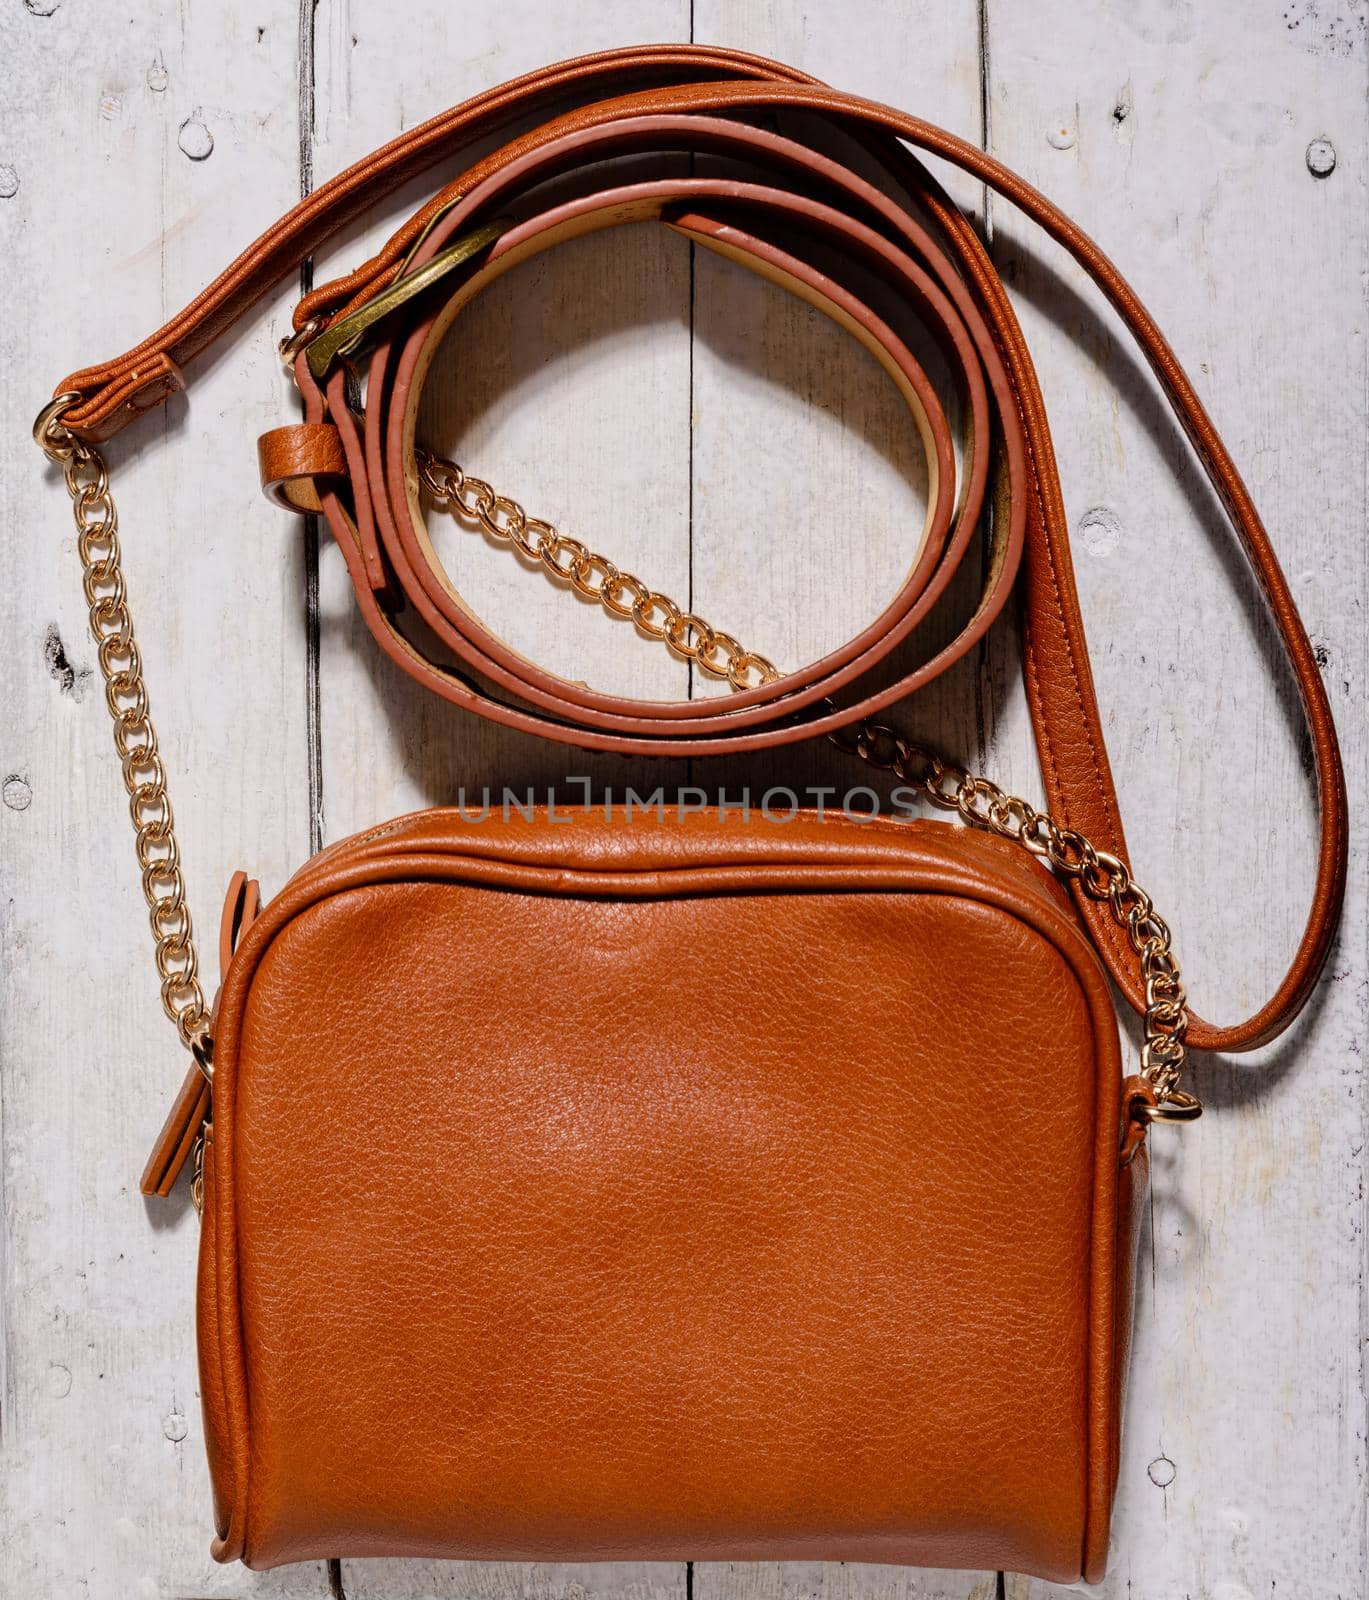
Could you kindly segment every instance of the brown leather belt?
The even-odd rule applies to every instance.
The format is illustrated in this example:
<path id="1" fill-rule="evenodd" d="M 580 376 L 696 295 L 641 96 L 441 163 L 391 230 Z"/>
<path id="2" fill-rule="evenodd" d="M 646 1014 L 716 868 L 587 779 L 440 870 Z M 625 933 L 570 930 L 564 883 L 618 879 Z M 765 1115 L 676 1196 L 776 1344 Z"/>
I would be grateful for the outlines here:
<path id="1" fill-rule="evenodd" d="M 374 632 L 395 659 L 434 692 L 513 727 L 588 748 L 655 755 L 705 755 L 788 743 L 839 728 L 896 702 L 937 674 L 974 644 L 1006 601 L 1019 564 L 1027 500 L 1025 437 L 991 333 L 946 255 L 905 211 L 836 163 L 787 138 L 713 116 L 646 115 L 582 127 L 562 118 L 500 152 L 454 206 L 436 221 L 407 265 L 416 273 L 474 224 L 511 207 L 553 176 L 615 156 L 694 152 L 738 157 L 764 167 L 769 183 L 681 176 L 598 190 L 541 210 L 509 227 L 446 303 L 411 318 L 389 318 L 369 360 L 364 421 L 348 405 L 349 371 L 338 363 L 320 388 L 302 348 L 294 359 L 309 425 L 332 420 L 343 448 L 335 473 L 347 486 L 324 488 L 321 499 Z M 464 306 L 508 268 L 572 235 L 652 218 L 779 281 L 845 325 L 882 361 L 910 408 L 928 457 L 929 511 L 907 576 L 888 608 L 859 635 L 819 662 L 719 700 L 646 703 L 594 691 L 549 674 L 490 634 L 452 588 L 427 539 L 415 472 L 414 429 L 423 379 L 436 348 Z M 861 681 L 924 620 L 974 543 L 989 476 L 991 392 L 1007 450 L 1007 516 L 996 520 L 985 592 L 969 626 L 933 659 L 879 691 L 859 695 Z M 835 247 L 843 260 L 880 274 L 930 325 L 964 383 L 971 428 L 966 479 L 959 489 L 951 431 L 935 389 L 901 338 L 854 292 L 795 253 L 806 243 Z M 391 623 L 390 598 L 400 592 L 449 650 L 514 702 L 488 696 L 469 679 L 425 658 Z M 286 428 L 280 435 L 292 473 L 299 468 L 295 441 L 330 443 Z M 784 249 L 763 234 L 767 224 L 798 240 Z M 855 685 L 859 697 L 833 709 L 828 698 Z M 268 483 L 280 481 L 270 440 L 265 454 Z M 306 470 L 307 480 L 326 485 L 326 476 Z"/>
<path id="2" fill-rule="evenodd" d="M 77 437 L 100 441 L 181 386 L 180 369 L 323 240 L 384 193 L 434 162 L 531 116 L 572 105 L 482 158 L 417 213 L 370 263 L 308 295 L 296 309 L 294 369 L 307 405 L 305 423 L 265 437 L 262 471 L 274 498 L 325 514 L 345 558 L 366 622 L 387 653 L 427 688 L 496 722 L 582 747 L 648 755 L 699 755 L 767 748 L 847 727 L 915 691 L 971 649 L 1001 610 L 1021 570 L 1026 684 L 1051 809 L 1071 828 L 1127 859 L 1070 562 L 1067 525 L 1044 404 L 1021 330 L 999 277 L 974 229 L 908 146 L 945 158 L 1006 196 L 1075 257 L 1104 291 L 1154 370 L 1244 543 L 1301 693 L 1320 788 L 1321 834 L 1312 911 L 1291 967 L 1273 997 L 1248 1020 L 1223 1028 L 1191 1018 L 1188 1039 L 1196 1048 L 1246 1050 L 1275 1037 L 1308 999 L 1329 950 L 1343 894 L 1347 826 L 1344 784 L 1329 706 L 1309 642 L 1266 534 L 1239 474 L 1160 330 L 1108 258 L 1051 203 L 980 149 L 905 113 L 832 90 L 777 63 L 709 47 L 634 47 L 559 64 L 488 92 L 404 135 L 309 196 L 163 329 L 117 361 L 78 372 L 57 387 L 80 395 L 61 420 Z M 928 459 L 929 508 L 900 591 L 869 628 L 821 660 L 718 701 L 640 702 L 594 691 L 547 673 L 494 637 L 464 605 L 431 549 L 420 506 L 413 428 L 432 355 L 463 308 L 503 271 L 575 234 L 652 218 L 784 285 L 848 328 L 882 364 L 907 404 Z M 355 410 L 345 361 L 315 377 L 306 341 L 442 265 L 444 252 L 496 217 L 512 219 L 439 290 L 412 297 L 375 325 L 363 411 Z M 877 671 L 943 599 L 953 575 L 977 552 L 983 592 L 954 640 L 892 682 Z M 871 300 L 905 306 L 933 335 L 958 386 L 967 429 L 960 469 L 943 403 L 904 340 Z M 1126 931 L 1081 890 L 1076 901 L 1114 978 L 1137 1010 L 1145 1008 Z M 459 662 L 455 670 L 425 655 L 396 620 L 407 603 Z M 878 188 L 799 131 L 815 127 L 883 175 Z M 575 188 L 581 170 L 630 154 L 631 179 L 606 189 L 602 167 Z M 719 176 L 641 176 L 642 169 L 677 172 L 681 152 L 701 157 Z"/>

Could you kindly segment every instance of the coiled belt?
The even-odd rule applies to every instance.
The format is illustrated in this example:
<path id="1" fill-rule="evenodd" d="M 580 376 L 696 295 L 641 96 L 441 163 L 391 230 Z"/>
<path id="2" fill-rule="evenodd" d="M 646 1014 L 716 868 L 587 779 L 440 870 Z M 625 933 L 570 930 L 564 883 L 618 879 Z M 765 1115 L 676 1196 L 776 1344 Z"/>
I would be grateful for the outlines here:
<path id="1" fill-rule="evenodd" d="M 974 229 L 908 147 L 947 159 L 1009 198 L 1085 266 L 1129 328 L 1165 390 L 1250 556 L 1302 695 L 1320 784 L 1321 842 L 1312 911 L 1292 967 L 1272 999 L 1246 1022 L 1222 1029 L 1193 1018 L 1188 1039 L 1199 1048 L 1248 1049 L 1276 1035 L 1306 1000 L 1324 962 L 1339 908 L 1346 835 L 1344 788 L 1330 711 L 1310 646 L 1268 539 L 1237 471 L 1161 332 L 1107 257 L 1046 199 L 981 150 L 910 115 L 830 89 L 785 66 L 724 50 L 684 45 L 631 48 L 565 62 L 492 90 L 406 134 L 309 196 L 164 329 L 117 361 L 77 373 L 57 387 L 82 396 L 62 417 L 73 434 L 98 441 L 180 386 L 180 368 L 335 229 L 428 164 L 537 113 L 560 112 L 482 158 L 420 210 L 369 263 L 308 295 L 297 307 L 291 353 L 306 419 L 262 440 L 263 477 L 273 497 L 300 510 L 321 510 L 341 548 L 366 622 L 384 650 L 425 687 L 498 723 L 587 748 L 653 755 L 699 755 L 760 749 L 836 730 L 879 712 L 923 685 L 975 646 L 1021 579 L 1026 684 L 1050 805 L 1066 824 L 1127 859 L 1071 569 L 1066 521 L 1044 405 L 1021 330 L 1000 279 Z M 430 545 L 420 504 L 413 431 L 422 387 L 435 351 L 465 306 L 501 273 L 572 235 L 653 218 L 799 294 L 862 340 L 898 388 L 926 452 L 929 490 L 926 522 L 909 540 L 909 571 L 893 600 L 866 630 L 820 660 L 715 701 L 642 702 L 595 691 L 549 674 L 499 641 L 463 604 Z M 951 642 L 892 682 L 880 669 L 944 598 L 954 573 L 975 552 L 984 582 L 970 618 Z M 958 387 L 967 432 L 959 466 L 945 407 L 899 331 L 870 300 L 906 307 L 932 334 Z M 1082 893 L 1077 900 L 1100 950 L 1127 997 L 1144 1009 L 1125 931 Z M 796 134 L 789 112 L 816 119 L 888 180 L 878 186 Z M 407 604 L 458 662 L 454 669 L 426 654 L 397 621 Z M 642 171 L 679 169 L 679 152 L 705 157 L 719 176 L 639 177 Z M 363 410 L 356 409 L 354 345 L 371 341 Z M 631 178 L 605 188 L 605 161 L 632 155 Z"/>

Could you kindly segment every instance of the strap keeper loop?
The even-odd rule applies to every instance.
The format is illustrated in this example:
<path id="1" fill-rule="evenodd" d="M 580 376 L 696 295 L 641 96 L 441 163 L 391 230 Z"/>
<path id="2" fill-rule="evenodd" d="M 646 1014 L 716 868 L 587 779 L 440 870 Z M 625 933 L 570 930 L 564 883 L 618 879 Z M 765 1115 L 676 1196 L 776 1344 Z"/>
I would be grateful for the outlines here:
<path id="1" fill-rule="evenodd" d="M 321 508 L 319 479 L 344 479 L 347 475 L 346 458 L 338 429 L 332 423 L 297 423 L 267 431 L 258 439 L 258 459 L 263 492 L 272 503 L 298 514 L 317 513 Z"/>

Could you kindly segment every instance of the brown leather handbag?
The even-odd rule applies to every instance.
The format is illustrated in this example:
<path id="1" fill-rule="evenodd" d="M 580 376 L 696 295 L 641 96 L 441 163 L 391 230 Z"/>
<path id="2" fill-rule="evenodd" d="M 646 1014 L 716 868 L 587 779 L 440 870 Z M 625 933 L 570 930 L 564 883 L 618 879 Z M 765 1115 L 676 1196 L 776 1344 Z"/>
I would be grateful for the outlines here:
<path id="1" fill-rule="evenodd" d="M 1275 1037 L 1308 999 L 1333 937 L 1344 885 L 1347 805 L 1328 702 L 1290 592 L 1243 483 L 1164 338 L 1109 260 L 1051 204 L 979 149 L 911 117 L 748 55 L 687 45 L 626 49 L 564 63 L 491 91 L 405 135 L 304 200 L 173 321 L 127 355 L 64 381 L 34 431 L 66 474 L 156 939 L 164 1003 L 195 1059 L 143 1182 L 166 1194 L 191 1155 L 203 1212 L 197 1328 L 218 1557 L 263 1567 L 306 1558 L 385 1554 L 488 1558 L 826 1558 L 1013 1569 L 1065 1582 L 1105 1570 L 1148 1125 L 1199 1114 L 1180 1082 L 1186 1046 L 1245 1050 Z M 647 755 L 756 752 L 823 733 L 970 825 L 761 811 L 593 808 L 481 819 L 450 809 L 421 812 L 323 850 L 265 908 L 240 874 L 225 905 L 219 999 L 206 1008 L 124 585 L 101 441 L 181 385 L 180 369 L 302 257 L 381 192 L 474 141 L 494 145 L 356 271 L 305 296 L 284 348 L 306 415 L 262 440 L 263 479 L 274 500 L 327 519 L 374 637 L 406 672 L 459 707 L 574 746 Z M 417 404 L 436 345 L 492 279 L 571 235 L 650 218 L 798 293 L 863 341 L 896 383 L 929 456 L 929 511 L 903 587 L 871 627 L 817 663 L 786 672 L 415 442 Z M 1018 322 L 981 241 L 913 152 L 945 157 L 1010 199 L 1091 272 L 1148 358 L 1246 546 L 1301 692 L 1321 791 L 1321 843 L 1312 913 L 1288 977 L 1256 1016 L 1219 1028 L 1190 1013 L 1165 924 L 1131 876 L 1091 681 L 1046 413 Z M 725 699 L 642 704 L 552 677 L 496 638 L 463 604 L 427 537 L 424 499 L 536 556 L 563 581 L 733 686 Z M 936 756 L 874 719 L 970 649 L 1016 589 L 1023 603 L 1026 677 L 1050 814 Z M 971 425 L 959 463 L 943 403 L 871 285 L 934 334 Z M 969 624 L 935 654 L 916 656 L 917 630 L 968 559 L 985 575 Z M 1108 974 L 1145 1021 L 1140 1069 L 1124 1079 Z"/>

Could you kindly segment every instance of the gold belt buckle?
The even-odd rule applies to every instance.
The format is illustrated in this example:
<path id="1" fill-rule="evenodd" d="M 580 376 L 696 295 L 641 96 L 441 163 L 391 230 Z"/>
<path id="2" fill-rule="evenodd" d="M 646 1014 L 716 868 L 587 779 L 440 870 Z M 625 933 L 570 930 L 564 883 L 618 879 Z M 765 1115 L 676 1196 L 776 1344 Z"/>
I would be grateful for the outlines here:
<path id="1" fill-rule="evenodd" d="M 314 378 L 321 382 L 337 359 L 355 352 L 368 331 L 391 313 L 493 244 L 511 225 L 511 217 L 499 217 L 469 229 L 422 266 L 412 271 L 402 271 L 399 277 L 371 300 L 329 326 L 304 346 L 307 364 Z"/>

